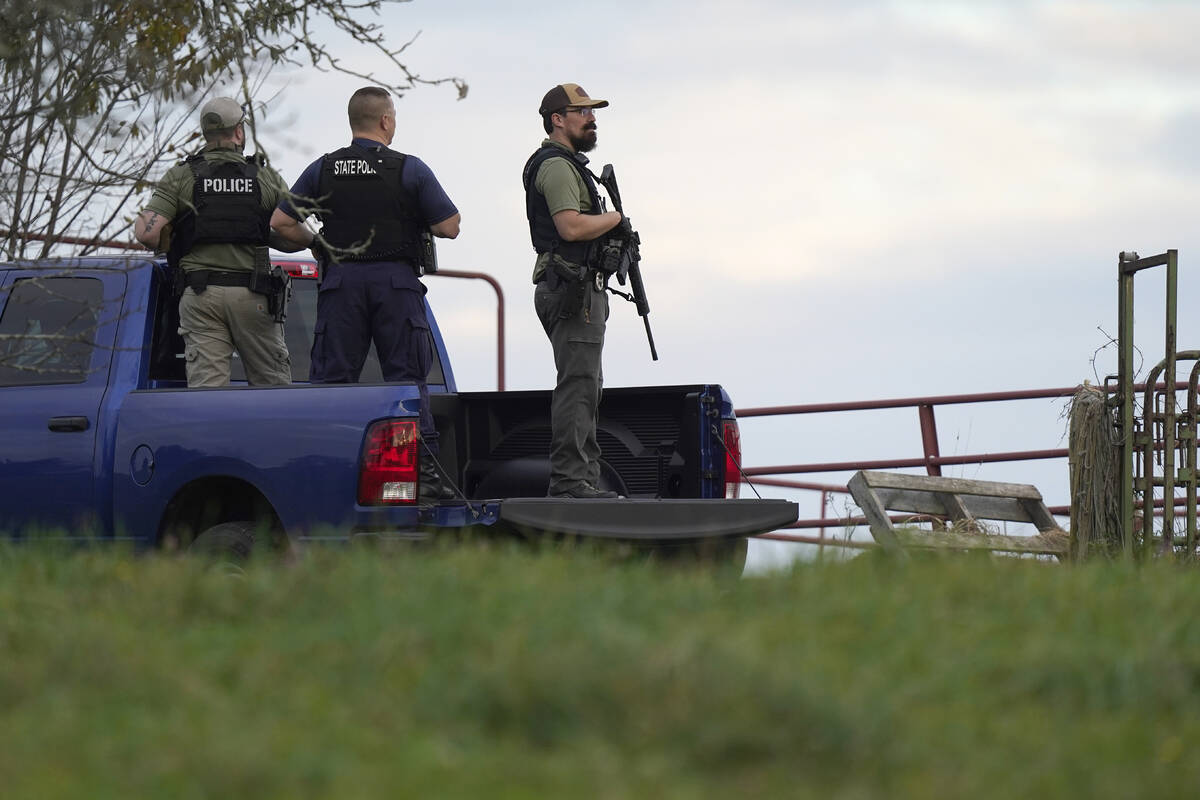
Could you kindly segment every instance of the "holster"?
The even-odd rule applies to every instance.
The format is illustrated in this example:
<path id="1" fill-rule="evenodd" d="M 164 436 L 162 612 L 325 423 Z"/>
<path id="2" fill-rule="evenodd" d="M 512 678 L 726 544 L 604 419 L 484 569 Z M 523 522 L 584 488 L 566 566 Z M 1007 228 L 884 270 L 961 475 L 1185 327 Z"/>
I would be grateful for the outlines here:
<path id="1" fill-rule="evenodd" d="M 250 275 L 249 287 L 251 291 L 262 295 L 267 299 L 269 312 L 277 323 L 283 323 L 286 319 L 286 310 L 291 292 L 290 277 L 281 267 L 272 265 L 269 259 L 269 254 L 266 247 L 255 247 L 254 267 Z"/>
<path id="2" fill-rule="evenodd" d="M 417 251 L 417 258 L 418 276 L 437 273 L 438 266 L 437 262 L 436 245 L 431 231 L 425 230 L 420 233 Z"/>
<path id="3" fill-rule="evenodd" d="M 192 271 L 185 271 L 181 268 L 180 273 L 183 278 L 180 290 L 181 295 L 185 287 L 190 287 L 196 295 L 200 295 L 206 290 L 208 283 L 208 273 L 206 270 Z"/>
<path id="4" fill-rule="evenodd" d="M 579 313 L 585 302 L 588 290 L 592 284 L 592 270 L 582 266 L 572 264 L 555 255 L 551 259 L 549 267 L 552 274 L 547 276 L 551 289 L 561 292 L 562 300 L 558 315 L 559 319 L 568 319 Z"/>

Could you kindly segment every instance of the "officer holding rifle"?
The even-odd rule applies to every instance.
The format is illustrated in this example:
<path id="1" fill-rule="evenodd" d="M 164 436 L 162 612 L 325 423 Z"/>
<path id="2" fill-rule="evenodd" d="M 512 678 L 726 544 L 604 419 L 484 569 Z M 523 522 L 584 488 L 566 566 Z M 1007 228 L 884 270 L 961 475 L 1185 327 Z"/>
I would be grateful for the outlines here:
<path id="1" fill-rule="evenodd" d="M 523 177 L 531 239 L 537 254 L 533 275 L 535 309 L 552 345 L 557 375 L 551 408 L 550 497 L 596 499 L 619 497 L 600 486 L 600 448 L 596 434 L 602 386 L 602 351 L 609 307 L 606 290 L 609 273 L 603 270 L 605 242 L 634 240 L 636 234 L 620 211 L 606 211 L 585 155 L 597 144 L 596 110 L 609 106 L 608 101 L 592 98 L 575 83 L 557 85 L 544 95 L 539 110 L 547 137 L 525 165 Z"/>

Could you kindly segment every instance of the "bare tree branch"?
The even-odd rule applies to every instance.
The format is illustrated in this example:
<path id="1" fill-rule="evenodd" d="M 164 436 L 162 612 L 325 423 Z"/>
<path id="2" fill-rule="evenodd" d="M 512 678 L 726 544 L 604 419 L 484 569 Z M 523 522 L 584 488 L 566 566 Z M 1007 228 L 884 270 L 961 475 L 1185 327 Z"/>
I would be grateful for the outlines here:
<path id="1" fill-rule="evenodd" d="M 87 253 L 106 240 L 123 240 L 157 174 L 197 144 L 194 114 L 216 83 L 234 82 L 253 120 L 270 99 L 257 98 L 273 68 L 313 68 L 357 76 L 401 96 L 418 86 L 454 85 L 461 100 L 469 88 L 460 77 L 426 79 L 401 61 L 419 34 L 393 46 L 378 19 L 383 6 L 409 0 L 6 0 L 0 19 L 0 257 L 11 260 L 63 254 L 64 248 Z M 353 49 L 360 56 L 365 46 L 385 68 L 379 72 L 354 70 L 335 54 Z M 63 332 L 40 331 L 27 341 L 32 348 Z M 5 353 L 19 352 L 10 332 L 0 348 Z"/>
<path id="2" fill-rule="evenodd" d="M 0 24 L 0 230 L 0 251 L 10 259 L 55 253 L 54 236 L 114 239 L 136 214 L 139 195 L 149 187 L 151 176 L 180 157 L 195 140 L 190 118 L 215 82 L 234 81 L 250 110 L 264 107 L 254 96 L 274 67 L 303 67 L 340 72 L 377 83 L 400 96 L 420 85 L 452 84 L 463 98 L 468 86 L 458 77 L 426 79 L 400 61 L 417 37 L 391 44 L 378 17 L 384 5 L 408 0 L 8 0 Z M 387 68 L 384 72 L 355 70 L 335 54 L 353 47 L 359 54 L 365 44 Z M 30 232 L 50 239 L 37 242 L 23 235 Z"/>

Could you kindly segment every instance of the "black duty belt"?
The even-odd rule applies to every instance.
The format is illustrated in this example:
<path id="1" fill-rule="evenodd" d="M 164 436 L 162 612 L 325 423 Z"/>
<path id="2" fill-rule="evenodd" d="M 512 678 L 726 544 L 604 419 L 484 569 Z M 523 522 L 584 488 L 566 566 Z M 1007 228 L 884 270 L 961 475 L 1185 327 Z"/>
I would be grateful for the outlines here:
<path id="1" fill-rule="evenodd" d="M 187 286 L 191 287 L 195 293 L 202 293 L 207 286 L 219 286 L 250 287 L 252 275 L 249 271 L 240 272 L 209 270 L 190 270 L 185 273 L 185 279 Z"/>
<path id="2" fill-rule="evenodd" d="M 418 278 L 423 277 L 424 273 L 416 262 L 406 257 L 404 258 L 387 258 L 371 259 L 361 258 L 357 259 L 353 258 L 344 258 L 335 262 L 339 267 L 346 268 L 354 268 L 354 265 L 367 262 L 381 264 L 392 264 L 410 268 Z M 330 265 L 329 260 L 322 262 L 322 269 L 327 269 Z"/>
<path id="3" fill-rule="evenodd" d="M 584 268 L 584 277 L 581 282 L 591 286 L 598 292 L 604 292 L 607 286 L 609 275 L 601 270 L 592 268 Z M 548 281 L 548 276 L 552 272 L 553 268 L 549 266 L 534 283 L 538 284 L 548 282 L 552 290 L 566 283 L 574 283 L 555 272 L 555 281 Z"/>

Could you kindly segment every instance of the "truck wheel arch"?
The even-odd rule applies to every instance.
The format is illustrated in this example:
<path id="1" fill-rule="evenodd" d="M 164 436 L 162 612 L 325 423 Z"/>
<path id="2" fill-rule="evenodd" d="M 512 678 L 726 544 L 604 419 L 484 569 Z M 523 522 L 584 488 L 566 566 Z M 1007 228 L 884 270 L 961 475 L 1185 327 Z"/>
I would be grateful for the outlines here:
<path id="1" fill-rule="evenodd" d="M 270 533 L 272 549 L 287 549 L 288 537 L 278 514 L 264 494 L 254 485 L 244 480 L 229 476 L 210 476 L 192 481 L 180 488 L 168 503 L 160 520 L 156 540 L 159 548 L 168 551 L 185 551 L 201 533 L 223 523 L 248 521 L 257 527 Z"/>

